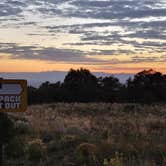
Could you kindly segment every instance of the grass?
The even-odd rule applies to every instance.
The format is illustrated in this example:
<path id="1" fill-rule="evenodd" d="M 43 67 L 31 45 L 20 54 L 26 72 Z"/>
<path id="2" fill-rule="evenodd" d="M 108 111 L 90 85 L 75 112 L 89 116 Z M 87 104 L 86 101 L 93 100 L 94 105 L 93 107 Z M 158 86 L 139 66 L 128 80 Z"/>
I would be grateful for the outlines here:
<path id="1" fill-rule="evenodd" d="M 42 156 L 39 162 L 46 166 L 50 166 L 54 165 L 59 166 L 85 166 L 83 165 L 92 166 L 99 166 L 106 165 L 106 160 L 108 166 L 122 165 L 127 166 L 166 166 L 166 105 L 157 104 L 149 105 L 131 104 L 89 103 L 85 104 L 81 103 L 56 103 L 54 104 L 47 104 L 30 106 L 27 111 L 28 112 L 22 113 L 12 114 L 14 118 L 26 122 L 33 131 L 33 135 L 29 136 L 26 140 L 28 142 L 33 142 L 33 140 L 41 140 L 42 144 L 37 148 L 42 150 L 41 145 L 43 145 L 45 153 L 45 157 Z M 117 154 L 123 154 L 119 158 L 119 162 Z"/>

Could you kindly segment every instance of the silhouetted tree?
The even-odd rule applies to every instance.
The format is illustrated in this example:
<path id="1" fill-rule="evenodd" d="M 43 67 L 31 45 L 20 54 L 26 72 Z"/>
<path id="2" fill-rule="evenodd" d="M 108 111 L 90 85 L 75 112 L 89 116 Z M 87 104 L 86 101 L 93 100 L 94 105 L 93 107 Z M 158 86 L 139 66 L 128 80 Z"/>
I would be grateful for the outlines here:
<path id="1" fill-rule="evenodd" d="M 64 80 L 63 88 L 67 91 L 68 97 L 67 97 L 69 101 L 83 101 L 81 102 L 90 101 L 95 101 L 97 89 L 98 84 L 97 79 L 93 74 L 91 74 L 89 70 L 81 68 L 82 69 L 76 69 L 78 70 L 71 69 L 66 76 Z"/>
<path id="2" fill-rule="evenodd" d="M 105 77 L 101 79 L 100 80 L 100 85 L 102 89 L 102 93 L 104 101 L 110 102 L 115 101 L 116 101 L 120 100 L 121 96 L 120 95 L 121 89 L 122 91 L 123 86 L 119 81 L 118 79 L 113 76 L 108 76 L 110 77 Z"/>
<path id="3" fill-rule="evenodd" d="M 153 70 L 145 70 L 140 72 L 135 75 L 133 79 L 129 78 L 126 84 L 121 84 L 118 79 L 112 76 L 101 78 L 96 78 L 90 71 L 86 69 L 81 68 L 76 70 L 71 69 L 66 76 L 63 83 L 59 82 L 54 83 L 46 82 L 42 83 L 39 88 L 29 87 L 28 90 L 28 99 L 30 104 L 38 103 L 61 102 L 97 102 L 95 101 L 104 102 L 161 102 L 166 102 L 166 76 L 160 73 Z"/>
<path id="4" fill-rule="evenodd" d="M 127 84 L 128 84 L 129 99 L 130 101 L 143 102 L 149 102 L 160 101 L 164 101 L 166 98 L 165 99 L 166 89 L 166 77 L 159 72 L 156 72 L 151 69 L 152 70 L 145 70 L 136 74 L 133 80 L 129 79 Z"/>
<path id="5" fill-rule="evenodd" d="M 60 82 L 52 83 L 51 83 L 47 81 L 45 83 L 41 84 L 41 85 L 38 90 L 38 93 L 37 94 L 40 101 L 40 103 L 49 102 L 59 101 L 61 96 L 60 89 L 61 91 L 61 84 Z"/>
<path id="6" fill-rule="evenodd" d="M 37 93 L 38 89 L 31 86 L 29 86 L 28 89 L 28 104 L 33 104 L 38 102 L 38 98 Z"/>

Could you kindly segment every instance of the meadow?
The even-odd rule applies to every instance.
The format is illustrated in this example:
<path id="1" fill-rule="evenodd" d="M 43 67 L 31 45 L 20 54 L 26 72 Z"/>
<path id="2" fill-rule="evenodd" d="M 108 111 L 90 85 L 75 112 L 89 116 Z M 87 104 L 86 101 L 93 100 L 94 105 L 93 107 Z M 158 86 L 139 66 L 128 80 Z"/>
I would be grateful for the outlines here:
<path id="1" fill-rule="evenodd" d="M 35 105 L 29 106 L 27 111 L 25 113 L 9 114 L 14 120 L 16 125 L 20 131 L 20 135 L 18 136 L 22 143 L 16 146 L 18 153 L 12 156 L 17 156 L 17 160 L 13 157 L 7 164 L 12 166 L 16 165 L 49 166 L 166 166 L 166 104 L 153 104 L 149 105 L 137 104 L 98 103 L 53 103 L 51 104 Z M 21 149 L 21 155 L 20 153 L 19 148 Z"/>

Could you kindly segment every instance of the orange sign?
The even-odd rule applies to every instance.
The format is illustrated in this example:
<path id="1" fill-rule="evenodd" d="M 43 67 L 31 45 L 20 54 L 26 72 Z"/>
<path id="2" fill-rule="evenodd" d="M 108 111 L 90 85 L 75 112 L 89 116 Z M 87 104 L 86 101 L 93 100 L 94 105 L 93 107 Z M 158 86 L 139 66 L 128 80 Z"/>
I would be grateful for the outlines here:
<path id="1" fill-rule="evenodd" d="M 22 112 L 26 111 L 27 107 L 27 81 L 25 80 L 16 80 L 10 79 L 4 80 L 6 79 L 0 79 L 0 112 Z"/>

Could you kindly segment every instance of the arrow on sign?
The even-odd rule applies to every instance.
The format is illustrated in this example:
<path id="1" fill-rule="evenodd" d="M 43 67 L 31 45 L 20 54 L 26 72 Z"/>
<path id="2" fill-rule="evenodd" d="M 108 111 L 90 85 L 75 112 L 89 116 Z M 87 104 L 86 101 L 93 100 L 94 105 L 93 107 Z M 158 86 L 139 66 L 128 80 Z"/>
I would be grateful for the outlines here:
<path id="1" fill-rule="evenodd" d="M 3 95 L 17 95 L 21 94 L 22 90 L 22 88 L 20 84 L 7 84 L 3 83 L 5 84 L 1 84 L 0 90 L 0 94 Z"/>

